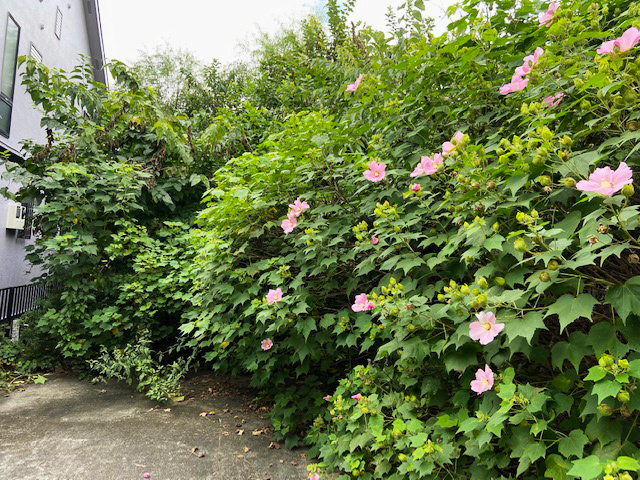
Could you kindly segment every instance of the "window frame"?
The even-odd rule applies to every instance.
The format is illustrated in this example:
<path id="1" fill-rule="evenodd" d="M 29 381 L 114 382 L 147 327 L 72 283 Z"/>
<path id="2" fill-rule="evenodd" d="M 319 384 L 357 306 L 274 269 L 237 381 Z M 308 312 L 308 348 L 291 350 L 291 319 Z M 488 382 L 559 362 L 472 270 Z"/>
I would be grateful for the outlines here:
<path id="1" fill-rule="evenodd" d="M 43 63 L 43 58 L 42 54 L 32 41 L 31 43 L 30 41 L 30 46 L 29 55 L 40 63 Z M 36 52 L 38 56 L 37 57 L 33 55 L 34 50 Z"/>
<path id="2" fill-rule="evenodd" d="M 54 26 L 54 33 L 58 40 L 61 40 L 62 33 L 62 29 L 63 15 L 59 7 L 57 5 L 56 10 L 56 16 Z M 58 25 L 58 19 L 59 17 L 60 21 Z M 57 28 L 59 24 L 59 28 L 60 29 Z"/>
<path id="3" fill-rule="evenodd" d="M 12 97 L 10 98 L 0 90 L 0 102 L 2 102 L 9 107 L 9 115 L 8 130 L 4 131 L 0 125 L 0 135 L 6 138 L 10 136 L 12 112 L 13 110 L 13 95 L 15 94 L 15 90 L 19 52 L 20 45 L 21 27 L 20 25 L 10 13 L 8 13 L 6 23 L 5 36 L 2 53 L 2 66 L 4 63 L 4 56 L 6 52 L 7 35 L 9 27 L 9 22 L 12 22 L 18 28 L 17 39 L 15 57 L 14 56 L 12 87 L 11 86 Z M 4 72 L 0 71 L 0 79 Z"/>

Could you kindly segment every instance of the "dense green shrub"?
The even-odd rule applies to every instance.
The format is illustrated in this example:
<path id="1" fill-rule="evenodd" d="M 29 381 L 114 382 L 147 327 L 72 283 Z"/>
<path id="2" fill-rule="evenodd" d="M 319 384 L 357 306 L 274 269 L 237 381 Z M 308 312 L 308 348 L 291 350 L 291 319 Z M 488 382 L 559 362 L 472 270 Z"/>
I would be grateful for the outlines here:
<path id="1" fill-rule="evenodd" d="M 421 0 L 409 0 L 390 21 L 391 35 L 344 25 L 352 3 L 329 2 L 329 32 L 314 19 L 272 41 L 263 41 L 241 107 L 216 109 L 212 125 L 203 127 L 211 112 L 168 119 L 154 97 L 119 69 L 125 89 L 108 95 L 95 84 L 89 88 L 29 63 L 25 82 L 46 111 L 45 125 L 62 132 L 63 142 L 35 148 L 26 165 L 23 198 L 47 199 L 39 218 L 43 235 L 34 253 L 65 288 L 40 323 L 67 355 L 92 356 L 102 344 L 112 353 L 149 330 L 169 340 L 178 320 L 189 347 L 195 348 L 213 368 L 234 373 L 251 372 L 254 384 L 275 401 L 271 416 L 278 434 L 292 444 L 305 436 L 322 463 L 311 473 L 338 470 L 343 478 L 599 478 L 625 480 L 638 470 L 640 347 L 639 199 L 628 172 L 638 172 L 640 62 L 634 45 L 609 53 L 610 41 L 639 26 L 640 4 L 619 0 L 603 5 L 579 0 L 563 3 L 544 26 L 537 18 L 548 9 L 547 3 L 464 1 L 444 36 L 434 37 Z M 226 164 L 211 176 L 195 230 L 173 210 L 193 212 L 206 176 L 224 159 Z M 90 122 L 60 99 L 60 93 L 88 105 Z M 595 172 L 596 189 L 607 188 L 606 195 L 585 192 L 585 182 Z M 137 353 L 131 349 L 111 367 L 130 366 Z M 606 166 L 620 172 L 607 178 Z"/>
<path id="2" fill-rule="evenodd" d="M 595 54 L 600 45 L 639 24 L 637 3 L 614 2 L 604 6 L 579 1 L 562 4 L 548 27 L 536 20 L 548 4 L 466 2 L 444 36 L 432 37 L 418 1 L 407 4 L 390 37 L 366 29 L 342 40 L 334 59 L 300 48 L 280 58 L 280 85 L 277 98 L 293 110 L 281 127 L 253 152 L 233 159 L 215 175 L 199 218 L 196 308 L 183 328 L 217 369 L 253 372 L 254 383 L 276 399 L 272 417 L 280 433 L 290 435 L 315 416 L 309 437 L 326 468 L 363 478 L 597 478 L 628 478 L 626 471 L 637 471 L 638 357 L 638 197 L 630 186 L 610 196 L 582 193 L 575 184 L 606 165 L 616 169 L 624 162 L 637 171 L 639 64 L 635 48 L 623 54 Z M 471 338 L 470 324 L 481 313 L 494 313 L 504 328 L 486 346 Z M 545 51 L 527 74 L 529 83 L 523 91 L 501 96 L 500 87 L 511 82 L 513 71 L 540 46 Z M 457 131 L 464 132 L 435 174 L 410 177 L 423 155 L 433 157 Z M 309 204 L 290 234 L 280 228 L 297 196 Z M 476 395 L 470 384 L 485 364 L 492 370 L 492 387 Z M 384 180 L 373 183 L 362 176 L 370 162 L 387 165 Z M 354 312 L 353 305 L 364 291 L 373 310 Z M 362 83 L 350 94 L 344 90 L 362 72 Z M 283 292 L 279 302 L 266 301 L 279 289 Z M 329 386 L 351 369 L 335 390 Z"/>

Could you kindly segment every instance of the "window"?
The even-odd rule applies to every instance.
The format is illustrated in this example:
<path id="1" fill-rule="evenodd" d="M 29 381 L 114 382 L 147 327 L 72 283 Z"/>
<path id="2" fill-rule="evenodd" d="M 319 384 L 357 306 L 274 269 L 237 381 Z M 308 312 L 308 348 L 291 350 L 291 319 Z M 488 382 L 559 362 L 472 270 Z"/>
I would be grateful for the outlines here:
<path id="1" fill-rule="evenodd" d="M 30 56 L 32 57 L 39 62 L 42 63 L 43 58 L 42 55 L 33 44 L 34 43 L 31 43 L 30 50 Z"/>
<path id="2" fill-rule="evenodd" d="M 0 73 L 0 134 L 8 138 L 10 130 L 13 97 L 15 85 L 15 76 L 16 72 L 20 31 L 20 27 L 9 13 L 7 21 L 6 36 L 4 42 L 4 48 Z"/>
<path id="3" fill-rule="evenodd" d="M 55 27 L 55 34 L 58 39 L 61 39 L 62 21 L 62 14 L 59 8 L 58 7 L 56 12 Z"/>

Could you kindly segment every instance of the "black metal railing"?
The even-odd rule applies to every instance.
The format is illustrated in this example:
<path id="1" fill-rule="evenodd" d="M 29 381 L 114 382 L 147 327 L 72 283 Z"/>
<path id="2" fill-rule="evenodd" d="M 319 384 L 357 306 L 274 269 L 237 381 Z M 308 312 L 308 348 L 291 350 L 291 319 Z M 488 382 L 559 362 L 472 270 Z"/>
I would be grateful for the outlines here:
<path id="1" fill-rule="evenodd" d="M 37 300 L 46 296 L 53 288 L 50 286 L 33 284 L 0 289 L 0 332 L 6 328 L 10 328 L 12 321 L 27 312 L 32 311 L 38 308 L 38 304 Z"/>

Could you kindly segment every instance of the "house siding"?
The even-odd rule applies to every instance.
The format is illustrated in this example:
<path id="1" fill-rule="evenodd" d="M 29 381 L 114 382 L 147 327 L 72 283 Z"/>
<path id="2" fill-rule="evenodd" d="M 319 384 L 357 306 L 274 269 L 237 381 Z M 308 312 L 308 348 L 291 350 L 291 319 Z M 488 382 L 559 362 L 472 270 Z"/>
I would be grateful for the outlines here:
<path id="1" fill-rule="evenodd" d="M 10 14 L 20 27 L 18 55 L 30 55 L 32 44 L 42 56 L 43 64 L 50 68 L 70 70 L 80 62 L 80 55 L 91 56 L 91 42 L 95 43 L 95 38 L 90 39 L 85 12 L 85 0 L 0 0 L 0 56 L 4 50 L 8 15 Z M 28 284 L 33 277 L 42 273 L 35 269 L 30 269 L 29 263 L 24 260 L 25 246 L 33 243 L 33 239 L 25 240 L 18 237 L 18 230 L 5 229 L 9 201 L 0 196 L 0 288 Z M 20 81 L 20 67 L 16 76 L 10 132 L 8 139 L 0 134 L 0 151 L 8 150 L 15 155 L 22 156 L 21 142 L 27 138 L 41 144 L 46 142 L 46 131 L 40 125 L 41 113 L 33 107 L 31 99 Z M 62 14 L 61 36 L 59 40 L 55 33 L 56 13 L 59 9 Z M 0 187 L 8 187 L 10 191 L 16 192 L 19 186 L 0 178 Z M 0 166 L 0 173 L 4 173 L 4 169 Z M 90 5 L 93 11 L 96 6 Z"/>

